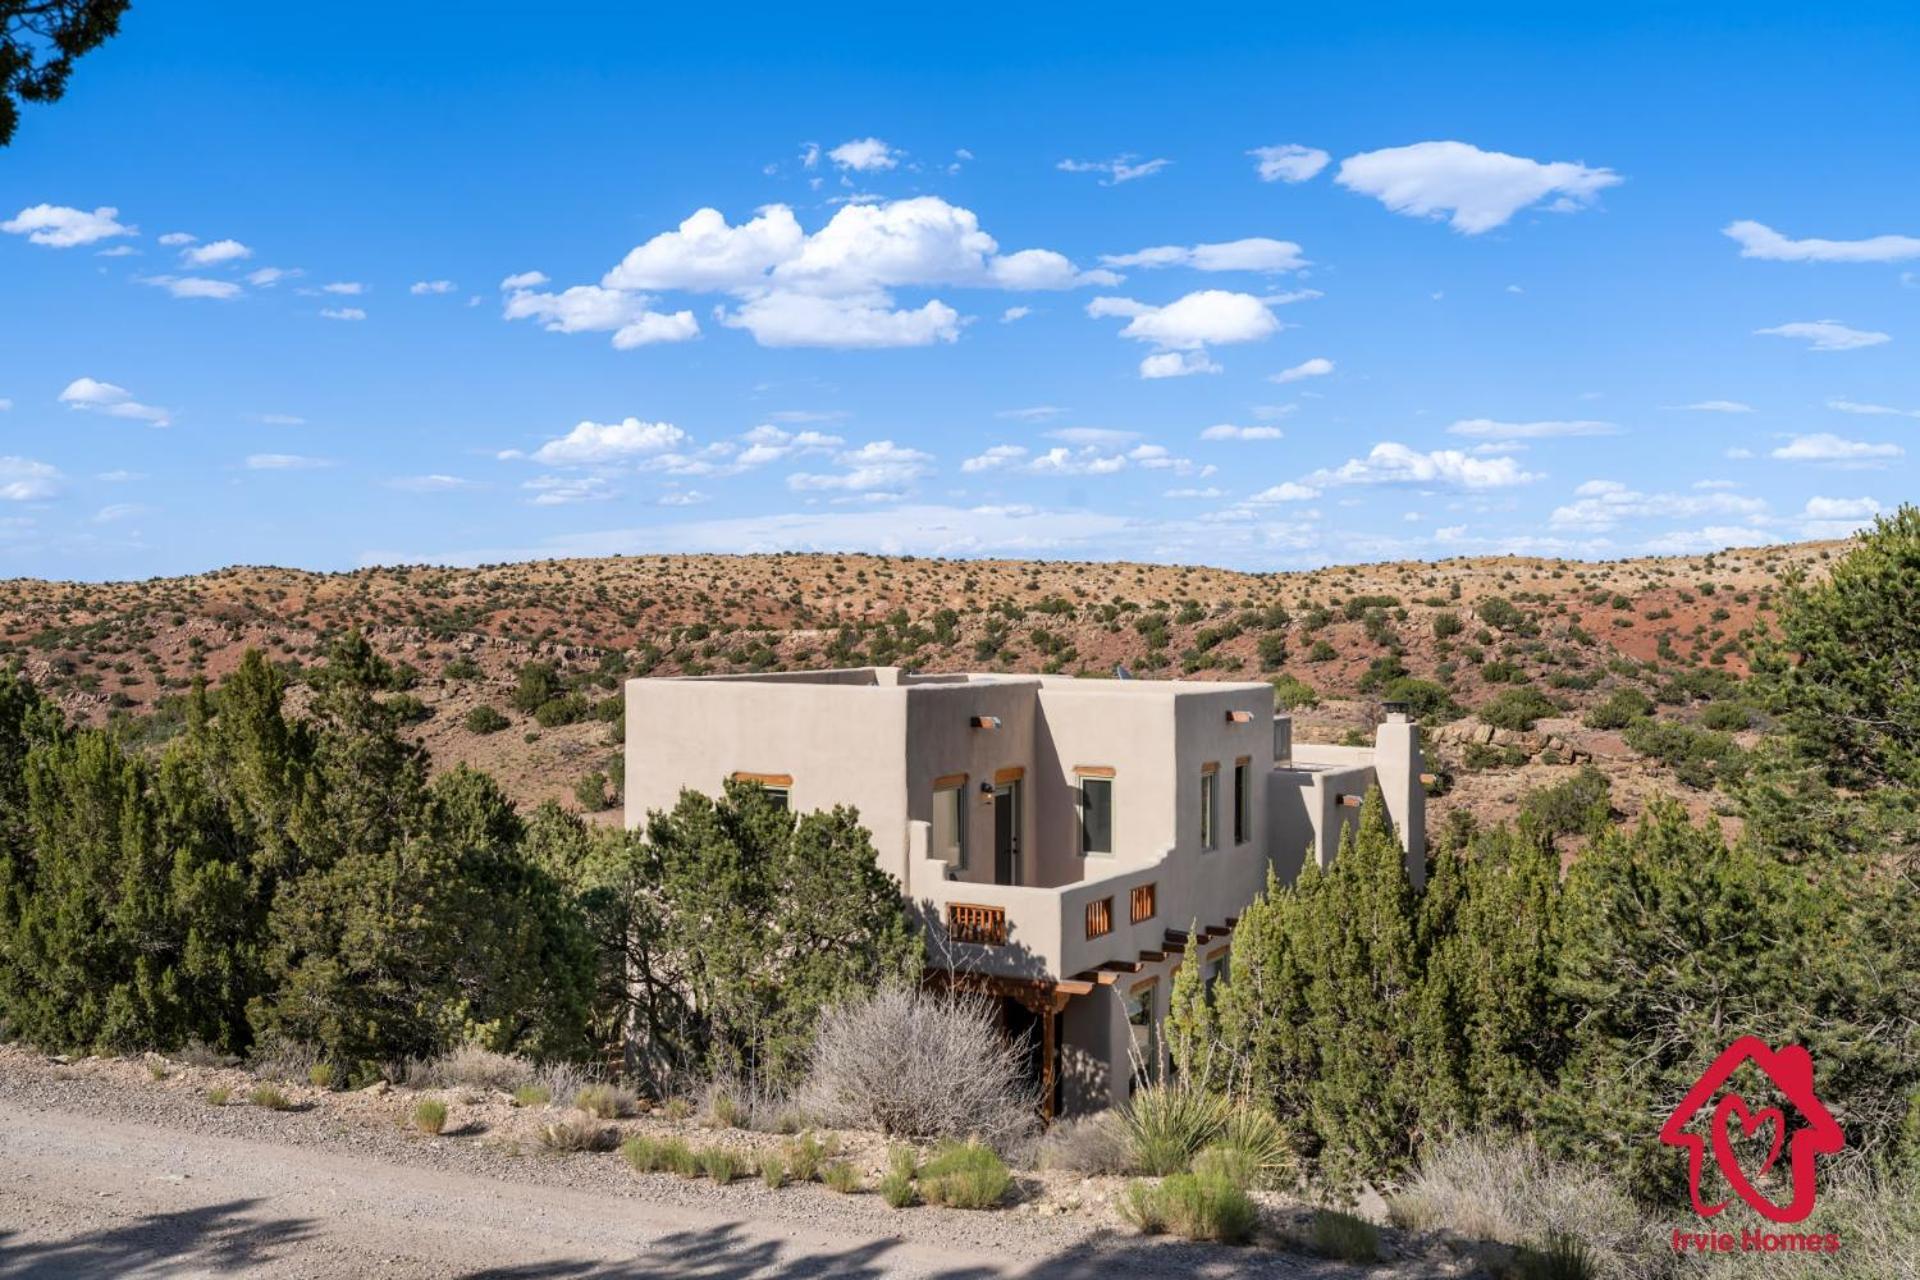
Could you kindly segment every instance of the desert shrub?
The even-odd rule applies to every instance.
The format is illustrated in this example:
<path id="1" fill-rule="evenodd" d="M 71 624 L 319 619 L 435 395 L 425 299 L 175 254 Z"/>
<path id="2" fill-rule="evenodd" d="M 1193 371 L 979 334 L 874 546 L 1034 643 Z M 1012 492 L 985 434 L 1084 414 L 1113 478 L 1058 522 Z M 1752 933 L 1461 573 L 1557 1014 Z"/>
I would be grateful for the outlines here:
<path id="1" fill-rule="evenodd" d="M 314 1044 L 303 1041 L 275 1037 L 266 1039 L 257 1046 L 249 1064 L 251 1072 L 258 1080 L 305 1080 L 320 1061 L 320 1051 Z"/>
<path id="2" fill-rule="evenodd" d="M 1744 702 L 1729 700 L 1711 702 L 1700 714 L 1700 723 L 1705 729 L 1727 732 L 1737 732 L 1745 730 L 1752 726 L 1754 715 L 1753 707 Z"/>
<path id="3" fill-rule="evenodd" d="M 612 1144 L 614 1130 L 600 1124 L 591 1116 L 583 1114 L 572 1114 L 542 1126 L 538 1133 L 540 1144 L 547 1149 L 556 1152 L 583 1152 L 604 1150 Z"/>
<path id="4" fill-rule="evenodd" d="M 336 1076 L 336 1071 L 332 1063 L 317 1063 L 309 1069 L 308 1075 L 309 1083 L 319 1089 L 329 1089 L 333 1087 Z"/>
<path id="5" fill-rule="evenodd" d="M 231 1095 L 231 1089 L 225 1086 L 217 1086 L 208 1090 L 205 1096 L 208 1104 L 217 1107 L 226 1105 Z"/>
<path id="6" fill-rule="evenodd" d="M 661 1107 L 662 1114 L 670 1121 L 683 1121 L 689 1118 L 693 1111 L 692 1104 L 684 1097 L 675 1096 L 666 1100 Z"/>
<path id="7" fill-rule="evenodd" d="M 821 1179 L 831 1190 L 843 1194 L 850 1194 L 860 1190 L 862 1183 L 861 1174 L 855 1166 L 846 1161 L 834 1161 L 823 1166 L 820 1172 Z"/>
<path id="8" fill-rule="evenodd" d="M 742 1173 L 743 1159 L 736 1153 L 721 1146 L 710 1146 L 701 1151 L 699 1155 L 701 1169 L 715 1184 L 726 1185 Z"/>
<path id="9" fill-rule="evenodd" d="M 1192 1161 L 1192 1173 L 1201 1178 L 1219 1178 L 1243 1189 L 1252 1187 L 1261 1173 L 1254 1157 L 1242 1148 L 1215 1144 L 1201 1151 Z"/>
<path id="10" fill-rule="evenodd" d="M 525 1084 L 515 1089 L 513 1093 L 515 1104 L 524 1108 L 543 1107 L 551 1103 L 553 1093 L 547 1086 L 536 1084 Z"/>
<path id="11" fill-rule="evenodd" d="M 1464 625 L 1458 614 L 1450 611 L 1442 611 L 1434 614 L 1432 618 L 1432 631 L 1435 638 L 1443 640 L 1459 634 L 1463 630 Z"/>
<path id="12" fill-rule="evenodd" d="M 1308 1243 L 1313 1250 L 1325 1256 L 1356 1264 L 1370 1264 L 1380 1260 L 1379 1230 L 1371 1223 L 1352 1214 L 1337 1210 L 1321 1208 L 1314 1211 L 1308 1230 Z"/>
<path id="13" fill-rule="evenodd" d="M 690 1180 L 700 1175 L 701 1169 L 700 1158 L 682 1138 L 670 1137 L 659 1141 L 656 1156 L 656 1168 Z"/>
<path id="14" fill-rule="evenodd" d="M 1409 676 L 1401 676 L 1387 682 L 1381 690 L 1382 701 L 1406 703 L 1410 714 L 1418 720 L 1448 720 L 1459 716 L 1460 708 L 1446 688 L 1436 682 Z"/>
<path id="15" fill-rule="evenodd" d="M 1483 704 L 1476 713 L 1482 722 L 1494 727 L 1518 731 L 1530 731 L 1538 718 L 1556 715 L 1560 709 L 1552 701 L 1535 689 L 1523 687 L 1505 689 Z"/>
<path id="16" fill-rule="evenodd" d="M 1553 1235 L 1540 1245 L 1522 1247 L 1515 1256 L 1513 1273 L 1516 1280 L 1594 1280 L 1598 1275 L 1592 1253 L 1584 1242 L 1573 1236 Z"/>
<path id="17" fill-rule="evenodd" d="M 964 1209 L 992 1208 L 1003 1202 L 1012 1187 L 1012 1179 L 1002 1159 L 989 1147 L 977 1141 L 959 1142 L 948 1141 L 941 1144 L 922 1166 L 919 1173 L 920 1193 L 929 1203 Z"/>
<path id="18" fill-rule="evenodd" d="M 1598 1274 L 1623 1277 L 1641 1274 L 1650 1256 L 1651 1229 L 1625 1191 L 1602 1173 L 1548 1157 L 1527 1137 L 1485 1133 L 1432 1142 L 1423 1151 L 1415 1173 L 1389 1201 L 1389 1214 L 1396 1225 L 1415 1230 L 1444 1230 L 1467 1238 L 1544 1249 L 1557 1239 L 1576 1239 L 1585 1245 Z"/>
<path id="19" fill-rule="evenodd" d="M 1654 708 L 1653 701 L 1638 689 L 1623 687 L 1614 691 L 1606 699 L 1589 709 L 1584 718 L 1584 723 L 1590 728 L 1606 730 L 1620 730 L 1651 714 Z"/>
<path id="20" fill-rule="evenodd" d="M 1036 1166 L 1043 1170 L 1060 1170 L 1092 1175 L 1112 1175 L 1126 1172 L 1132 1167 L 1127 1130 L 1118 1111 L 1104 1110 L 1088 1116 L 1056 1121 L 1040 1141 L 1036 1154 Z"/>
<path id="21" fill-rule="evenodd" d="M 649 1173 L 658 1171 L 663 1167 L 661 1157 L 661 1143 L 657 1140 L 641 1136 L 633 1136 L 623 1142 L 620 1148 L 621 1156 L 634 1171 L 640 1173 Z"/>
<path id="22" fill-rule="evenodd" d="M 827 1145 L 811 1134 L 803 1134 L 782 1146 L 785 1166 L 795 1180 L 802 1182 L 812 1181 L 819 1173 L 829 1153 Z"/>
<path id="23" fill-rule="evenodd" d="M 597 812 L 611 807 L 614 798 L 609 790 L 608 777 L 604 771 L 594 770 L 578 779 L 574 788 L 575 801 L 584 811 Z"/>
<path id="24" fill-rule="evenodd" d="M 637 1107 L 637 1099 L 631 1091 L 611 1084 L 601 1083 L 584 1086 L 574 1096 L 574 1106 L 593 1116 L 603 1119 L 617 1118 L 633 1114 Z"/>
<path id="25" fill-rule="evenodd" d="M 1704 791 L 1727 775 L 1737 773 L 1741 755 L 1740 749 L 1728 734 L 1643 718 L 1628 727 L 1624 736 L 1630 747 L 1667 765 L 1684 785 Z"/>
<path id="26" fill-rule="evenodd" d="M 1170 1231 L 1191 1240 L 1238 1244 L 1250 1239 L 1258 1221 L 1258 1209 L 1243 1189 L 1221 1176 L 1179 1172 L 1154 1184 L 1139 1180 L 1129 1184 L 1116 1205 L 1123 1218 L 1145 1234 Z"/>
<path id="27" fill-rule="evenodd" d="M 1166 1229 L 1166 1222 L 1161 1210 L 1157 1184 L 1137 1179 L 1128 1183 L 1115 1204 L 1121 1218 L 1144 1234 L 1162 1234 Z"/>
<path id="28" fill-rule="evenodd" d="M 878 1184 L 878 1189 L 884 1201 L 892 1208 L 899 1209 L 912 1206 L 920 1198 L 914 1181 L 919 1171 L 917 1154 L 911 1147 L 897 1146 L 889 1151 L 889 1168 Z"/>
<path id="29" fill-rule="evenodd" d="M 1585 833 L 1606 822 L 1611 812 L 1611 786 L 1605 775 L 1591 765 L 1586 765 L 1572 778 L 1549 787 L 1532 789 L 1522 796 L 1519 814 L 1537 831 L 1550 837 Z"/>
<path id="30" fill-rule="evenodd" d="M 1231 1105 L 1225 1098 L 1201 1088 L 1159 1083 L 1139 1090 L 1120 1112 L 1127 1136 L 1130 1165 L 1137 1171 L 1157 1177 L 1186 1171 L 1195 1155 L 1218 1138 L 1227 1121 Z"/>
<path id="31" fill-rule="evenodd" d="M 1281 710 L 1290 710 L 1298 708 L 1311 708 L 1318 705 L 1319 699 L 1317 692 L 1310 685 L 1289 673 L 1284 673 L 1273 678 L 1271 682 L 1274 691 L 1275 707 Z"/>
<path id="32" fill-rule="evenodd" d="M 247 1099 L 251 1105 L 265 1109 L 276 1111 L 290 1110 L 293 1104 L 286 1094 L 278 1088 L 269 1084 L 260 1084 L 248 1092 Z"/>
<path id="33" fill-rule="evenodd" d="M 509 727 L 511 722 L 504 714 L 490 705 L 483 704 L 470 710 L 463 719 L 464 727 L 470 732 L 481 735 L 487 735 L 501 731 Z"/>
<path id="34" fill-rule="evenodd" d="M 1294 1155 L 1284 1129 L 1270 1112 L 1253 1104 L 1241 1102 L 1231 1107 L 1211 1147 L 1231 1152 L 1244 1159 L 1253 1172 L 1249 1185 L 1263 1186 L 1275 1183 L 1294 1168 Z"/>
<path id="35" fill-rule="evenodd" d="M 412 1114 L 412 1124 L 419 1132 L 430 1135 L 438 1135 L 443 1131 L 448 1115 L 448 1108 L 444 1102 L 432 1098 L 417 1103 Z"/>
<path id="36" fill-rule="evenodd" d="M 851 1128 L 875 1128 L 888 1135 L 928 1139 L 974 1136 L 1002 1149 L 1032 1132 L 1035 1098 L 1023 1075 L 1024 1046 L 1009 1042 L 999 1029 L 997 1012 L 987 1000 L 898 985 L 830 1008 L 822 1015 L 802 1098 L 806 1110 L 827 1124 Z"/>
<path id="37" fill-rule="evenodd" d="M 758 1171 L 764 1185 L 771 1190 L 777 1190 L 785 1185 L 789 1178 L 788 1161 L 782 1152 L 764 1152 L 759 1156 Z"/>

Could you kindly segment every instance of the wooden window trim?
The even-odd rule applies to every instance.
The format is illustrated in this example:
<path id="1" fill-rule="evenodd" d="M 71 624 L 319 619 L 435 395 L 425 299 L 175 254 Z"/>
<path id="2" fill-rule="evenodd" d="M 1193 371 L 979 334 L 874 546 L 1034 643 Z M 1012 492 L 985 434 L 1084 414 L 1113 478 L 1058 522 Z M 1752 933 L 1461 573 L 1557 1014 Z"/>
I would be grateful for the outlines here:
<path id="1" fill-rule="evenodd" d="M 954 789 L 964 789 L 968 780 L 969 775 L 963 772 L 938 776 L 933 780 L 931 789 L 935 791 Z"/>
<path id="2" fill-rule="evenodd" d="M 1236 758 L 1235 763 L 1236 767 L 1249 765 L 1253 762 L 1251 756 L 1244 755 Z"/>
<path id="3" fill-rule="evenodd" d="M 1112 779 L 1116 778 L 1116 769 L 1111 766 L 1087 765 L 1077 765 L 1073 767 L 1073 772 L 1076 776 L 1097 778 Z"/>
<path id="4" fill-rule="evenodd" d="M 793 777 L 789 774 L 781 774 L 735 771 L 731 776 L 731 781 L 753 783 L 770 788 L 790 788 L 793 784 Z"/>
<path id="5" fill-rule="evenodd" d="M 1201 770 L 1202 774 L 1218 774 L 1220 766 L 1217 761 L 1203 763 Z"/>
<path id="6" fill-rule="evenodd" d="M 1231 950 L 1231 946 L 1222 946 L 1209 951 L 1206 955 L 1205 959 L 1210 962 L 1229 956 Z"/>
<path id="7" fill-rule="evenodd" d="M 993 776 L 994 784 L 999 785 L 1024 780 L 1025 770 L 1023 766 L 1015 766 L 996 770 Z"/>
<path id="8" fill-rule="evenodd" d="M 1156 988 L 1160 981 L 1157 977 L 1143 980 L 1129 987 L 1129 996 L 1138 996 L 1143 992 Z M 1150 1009 L 1148 1016 L 1152 1017 L 1158 1011 Z"/>

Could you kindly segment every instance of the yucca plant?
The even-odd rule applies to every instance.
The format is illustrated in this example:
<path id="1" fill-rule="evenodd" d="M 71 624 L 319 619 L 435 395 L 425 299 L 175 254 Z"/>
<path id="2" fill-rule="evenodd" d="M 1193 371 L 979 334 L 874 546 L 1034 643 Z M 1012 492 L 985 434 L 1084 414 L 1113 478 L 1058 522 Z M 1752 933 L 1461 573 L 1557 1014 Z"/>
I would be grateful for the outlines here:
<path id="1" fill-rule="evenodd" d="M 1131 1159 L 1138 1172 L 1154 1176 L 1166 1176 L 1186 1171 L 1195 1155 L 1218 1138 L 1228 1123 L 1231 1106 L 1225 1098 L 1195 1089 L 1156 1083 L 1137 1092 L 1122 1111 Z"/>

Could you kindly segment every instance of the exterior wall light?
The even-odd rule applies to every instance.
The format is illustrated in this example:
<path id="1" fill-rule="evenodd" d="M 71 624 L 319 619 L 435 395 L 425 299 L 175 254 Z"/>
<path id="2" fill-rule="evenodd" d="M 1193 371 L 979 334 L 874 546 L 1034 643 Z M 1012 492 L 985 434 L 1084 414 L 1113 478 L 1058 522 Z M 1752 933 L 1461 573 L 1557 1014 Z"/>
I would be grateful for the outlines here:
<path id="1" fill-rule="evenodd" d="M 976 715 L 970 718 L 970 726 L 974 728 L 992 730 L 1000 728 L 1001 722 L 1000 717 L 988 715 Z"/>

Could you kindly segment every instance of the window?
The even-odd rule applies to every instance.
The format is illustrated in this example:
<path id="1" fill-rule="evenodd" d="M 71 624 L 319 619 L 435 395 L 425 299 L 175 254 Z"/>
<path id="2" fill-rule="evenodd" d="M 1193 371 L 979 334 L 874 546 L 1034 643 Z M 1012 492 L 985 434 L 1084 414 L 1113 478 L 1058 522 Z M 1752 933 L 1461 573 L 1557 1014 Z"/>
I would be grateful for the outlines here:
<path id="1" fill-rule="evenodd" d="M 1104 936 L 1112 931 L 1112 899 L 1108 897 L 1087 902 L 1085 913 L 1085 936 L 1089 939 Z"/>
<path id="2" fill-rule="evenodd" d="M 965 775 L 957 775 L 935 780 L 932 801 L 930 855 L 957 868 L 965 867 Z"/>
<path id="3" fill-rule="evenodd" d="M 1199 827 L 1200 847 L 1204 852 L 1217 848 L 1217 796 L 1218 772 L 1217 765 L 1210 764 L 1203 767 L 1200 789 L 1200 823 Z"/>
<path id="4" fill-rule="evenodd" d="M 1111 855 L 1114 851 L 1113 840 L 1113 778 L 1083 775 L 1079 779 L 1081 832 L 1081 852 L 1083 856 Z"/>
<path id="5" fill-rule="evenodd" d="M 1249 839 L 1250 815 L 1250 805 L 1249 792 L 1251 769 L 1250 761 L 1244 759 L 1236 763 L 1234 773 L 1233 808 L 1233 835 L 1235 845 L 1244 844 Z"/>
<path id="6" fill-rule="evenodd" d="M 1208 956 L 1202 970 L 1204 1000 L 1210 1005 L 1213 1001 L 1216 984 L 1230 978 L 1229 965 L 1230 951 L 1224 947 Z"/>
<path id="7" fill-rule="evenodd" d="M 1151 919 L 1157 914 L 1157 895 L 1155 882 L 1133 887 L 1131 891 L 1130 913 L 1131 923 L 1138 924 Z"/>
<path id="8" fill-rule="evenodd" d="M 1126 1006 L 1131 1035 L 1131 1054 L 1134 1069 L 1130 1084 L 1131 1091 L 1159 1080 L 1160 1068 L 1156 1012 L 1157 982 L 1148 982 L 1136 988 L 1129 994 Z"/>
<path id="9" fill-rule="evenodd" d="M 732 775 L 733 781 L 755 784 L 762 788 L 771 804 L 776 808 L 786 810 L 790 808 L 790 792 L 793 782 L 792 775 L 735 771 Z"/>

